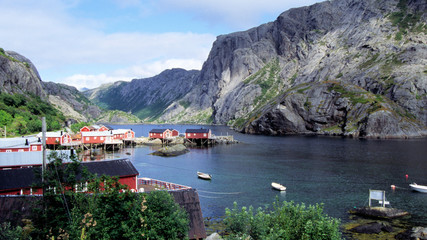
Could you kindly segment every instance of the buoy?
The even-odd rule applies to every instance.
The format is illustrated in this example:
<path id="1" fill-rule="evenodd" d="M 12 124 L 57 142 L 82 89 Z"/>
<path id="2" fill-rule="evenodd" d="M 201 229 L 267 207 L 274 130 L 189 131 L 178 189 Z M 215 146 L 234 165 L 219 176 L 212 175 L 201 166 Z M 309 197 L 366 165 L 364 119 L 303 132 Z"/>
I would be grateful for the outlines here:
<path id="1" fill-rule="evenodd" d="M 395 190 L 396 186 L 395 185 L 391 185 L 391 189 L 394 190 Z"/>
<path id="2" fill-rule="evenodd" d="M 406 178 L 406 182 L 408 179 L 408 174 L 406 174 L 405 176 Z"/>

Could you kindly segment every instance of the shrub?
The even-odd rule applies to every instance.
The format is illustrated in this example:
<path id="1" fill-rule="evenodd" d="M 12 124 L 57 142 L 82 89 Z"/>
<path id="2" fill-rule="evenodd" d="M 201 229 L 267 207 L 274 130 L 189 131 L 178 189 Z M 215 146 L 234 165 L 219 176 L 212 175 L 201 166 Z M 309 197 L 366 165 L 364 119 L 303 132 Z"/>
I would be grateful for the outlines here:
<path id="1" fill-rule="evenodd" d="M 287 239 L 291 240 L 304 239 L 341 239 L 341 234 L 339 230 L 340 220 L 329 217 L 323 213 L 323 205 L 318 205 L 306 207 L 304 204 L 295 204 L 292 202 L 281 202 L 277 199 L 272 205 L 271 209 L 265 209 L 259 208 L 255 215 L 252 207 L 249 207 L 249 211 L 245 206 L 240 211 L 235 202 L 233 210 L 226 209 L 226 217 L 224 221 L 226 227 L 226 231 L 230 234 L 227 238 L 234 239 L 246 239 L 248 236 L 253 239 Z"/>

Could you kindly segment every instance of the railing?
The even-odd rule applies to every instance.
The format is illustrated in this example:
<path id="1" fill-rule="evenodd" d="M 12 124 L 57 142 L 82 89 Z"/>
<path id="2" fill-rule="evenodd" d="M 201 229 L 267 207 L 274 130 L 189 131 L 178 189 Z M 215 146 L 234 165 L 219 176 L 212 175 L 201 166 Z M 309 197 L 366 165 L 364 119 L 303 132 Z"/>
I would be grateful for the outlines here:
<path id="1" fill-rule="evenodd" d="M 191 189 L 191 187 L 186 186 L 173 183 L 171 183 L 159 180 L 148 178 L 138 178 L 138 185 L 147 185 L 156 186 L 163 189 L 170 190 L 176 190 Z"/>

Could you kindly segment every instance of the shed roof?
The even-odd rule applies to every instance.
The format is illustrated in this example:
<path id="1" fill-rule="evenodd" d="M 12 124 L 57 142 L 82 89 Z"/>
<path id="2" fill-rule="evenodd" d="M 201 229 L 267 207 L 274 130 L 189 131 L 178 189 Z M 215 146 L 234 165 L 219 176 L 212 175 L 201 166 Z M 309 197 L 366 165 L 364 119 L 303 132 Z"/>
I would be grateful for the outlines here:
<path id="1" fill-rule="evenodd" d="M 202 129 L 186 129 L 186 133 L 209 133 L 210 129 L 206 129 L 200 128 Z"/>
<path id="2" fill-rule="evenodd" d="M 89 172 L 100 176 L 104 174 L 108 176 L 128 176 L 139 175 L 139 173 L 133 165 L 128 159 L 118 159 L 116 160 L 99 161 L 89 162 L 82 162 L 81 166 L 86 166 Z M 36 179 L 35 176 L 37 171 L 41 172 L 40 167 L 34 167 L 32 168 L 22 168 L 6 170 L 0 170 L 0 190 L 3 190 L 21 188 L 30 187 Z M 77 176 L 78 180 L 81 176 Z"/>
<path id="3" fill-rule="evenodd" d="M 149 131 L 151 132 L 149 133 L 162 133 L 170 129 L 153 129 Z"/>
<path id="4" fill-rule="evenodd" d="M 112 131 L 91 131 L 89 132 L 81 132 L 81 136 L 83 137 L 92 136 L 98 136 L 103 137 L 110 136 L 114 135 L 110 132 Z"/>

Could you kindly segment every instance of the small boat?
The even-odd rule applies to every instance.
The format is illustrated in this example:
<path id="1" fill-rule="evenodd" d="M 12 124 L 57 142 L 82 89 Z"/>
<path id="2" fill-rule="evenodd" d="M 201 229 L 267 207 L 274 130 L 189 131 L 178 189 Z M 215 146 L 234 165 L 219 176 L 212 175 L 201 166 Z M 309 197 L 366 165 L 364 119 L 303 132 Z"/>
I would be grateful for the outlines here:
<path id="1" fill-rule="evenodd" d="M 271 185 L 273 189 L 280 191 L 286 191 L 286 187 L 278 183 L 272 182 Z"/>
<path id="2" fill-rule="evenodd" d="M 411 183 L 413 184 L 409 184 L 409 185 L 412 190 L 424 193 L 427 193 L 427 186 L 421 185 L 415 184 L 417 183 Z"/>
<path id="3" fill-rule="evenodd" d="M 212 176 L 210 174 L 199 172 L 197 172 L 198 177 L 205 180 L 211 180 Z"/>

